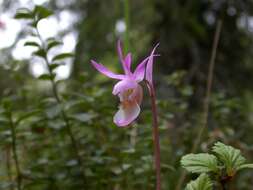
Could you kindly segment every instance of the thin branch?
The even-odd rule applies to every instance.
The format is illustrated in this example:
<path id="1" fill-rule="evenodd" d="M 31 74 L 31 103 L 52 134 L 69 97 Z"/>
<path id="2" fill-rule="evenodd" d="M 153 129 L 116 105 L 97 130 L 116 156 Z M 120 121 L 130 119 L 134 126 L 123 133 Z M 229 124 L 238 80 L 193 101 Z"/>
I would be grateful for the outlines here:
<path id="1" fill-rule="evenodd" d="M 47 54 L 44 60 L 45 60 L 47 68 L 49 72 L 53 95 L 61 109 L 61 114 L 66 126 L 67 133 L 71 141 L 72 146 L 75 153 L 79 166 L 80 164 L 82 176 L 83 178 L 84 186 L 86 186 L 86 179 L 84 169 L 84 164 L 81 157 L 79 153 L 79 149 L 78 144 L 71 129 L 70 123 L 66 113 L 63 108 L 61 99 L 60 98 L 57 88 L 57 85 L 55 81 L 54 80 L 54 74 L 50 67 L 50 63 L 48 59 Z M 46 49 L 44 43 L 44 41 L 41 36 L 37 27 L 36 28 L 37 35 L 42 45 L 42 47 L 45 51 Z"/>
<path id="2" fill-rule="evenodd" d="M 208 128 L 208 119 L 210 102 L 212 85 L 213 79 L 213 74 L 215 65 L 215 61 L 217 52 L 218 44 L 219 42 L 222 25 L 222 20 L 218 20 L 216 27 L 213 44 L 211 56 L 209 64 L 208 74 L 206 94 L 203 106 L 203 116 L 202 120 L 203 126 L 202 124 L 197 135 L 196 141 L 195 139 L 191 152 L 191 153 L 195 153 L 202 139 L 202 137 L 204 130 Z M 184 171 L 183 171 L 180 177 L 177 185 L 176 190 L 181 190 L 181 188 L 186 176 L 186 172 Z"/>
<path id="3" fill-rule="evenodd" d="M 20 167 L 20 165 L 17 152 L 17 144 L 16 139 L 17 141 L 16 136 L 17 136 L 16 133 L 16 127 L 13 121 L 12 114 L 12 113 L 10 110 L 8 113 L 9 120 L 11 131 L 11 146 L 13 154 L 14 163 L 16 170 L 17 176 L 16 180 L 17 184 L 17 189 L 20 190 L 22 189 L 22 177 Z"/>
<path id="4" fill-rule="evenodd" d="M 9 182 L 11 183 L 10 190 L 13 190 L 14 189 L 13 184 L 11 170 L 11 152 L 10 147 L 8 144 L 6 147 L 6 168 Z"/>

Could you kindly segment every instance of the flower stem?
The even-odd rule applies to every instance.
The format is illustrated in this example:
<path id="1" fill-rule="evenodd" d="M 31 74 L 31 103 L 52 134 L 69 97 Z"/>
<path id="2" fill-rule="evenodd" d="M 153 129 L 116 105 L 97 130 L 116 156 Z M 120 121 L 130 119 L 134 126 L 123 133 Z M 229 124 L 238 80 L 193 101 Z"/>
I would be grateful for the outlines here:
<path id="1" fill-rule="evenodd" d="M 13 120 L 11 111 L 9 111 L 8 114 L 9 120 L 11 131 L 11 147 L 12 149 L 14 162 L 17 174 L 16 183 L 17 181 L 17 189 L 20 190 L 22 189 L 22 177 L 20 167 L 20 165 L 17 152 L 16 134 L 16 128 L 14 123 Z"/>
<path id="2" fill-rule="evenodd" d="M 155 162 L 156 180 L 156 190 L 161 190 L 161 169 L 160 152 L 160 146 L 159 133 L 158 120 L 158 116 L 156 102 L 156 97 L 155 90 L 153 85 L 149 84 L 149 82 L 146 82 L 147 85 L 149 89 L 151 102 L 152 116 L 153 134 L 154 150 Z"/>
<path id="3" fill-rule="evenodd" d="M 203 108 L 203 114 L 202 123 L 203 123 L 200 128 L 195 141 L 194 142 L 191 152 L 191 153 L 195 153 L 201 141 L 203 134 L 205 130 L 208 126 L 208 120 L 210 101 L 211 95 L 211 91 L 213 79 L 213 75 L 215 64 L 215 60 L 217 52 L 218 44 L 219 42 L 222 25 L 222 20 L 218 20 L 216 27 L 212 49 L 211 57 L 210 59 L 208 73 L 207 85 L 206 94 L 204 101 Z M 178 183 L 176 187 L 176 190 L 181 190 L 181 188 L 186 177 L 186 173 L 184 170 L 179 178 Z"/>

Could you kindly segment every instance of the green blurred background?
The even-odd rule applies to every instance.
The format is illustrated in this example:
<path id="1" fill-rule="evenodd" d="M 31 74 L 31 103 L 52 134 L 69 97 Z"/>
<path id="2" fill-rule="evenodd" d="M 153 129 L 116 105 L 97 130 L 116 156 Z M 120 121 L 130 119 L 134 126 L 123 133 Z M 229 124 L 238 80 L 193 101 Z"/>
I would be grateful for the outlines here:
<path id="1" fill-rule="evenodd" d="M 184 154 L 189 153 L 202 123 L 203 113 L 203 101 L 205 96 L 207 76 L 215 30 L 218 19 L 223 23 L 216 57 L 208 123 L 208 127 L 198 151 L 206 152 L 213 143 L 219 140 L 241 149 L 244 155 L 249 161 L 253 162 L 253 90 L 252 86 L 253 76 L 253 1 L 247 0 L 103 0 L 0 0 L 0 96 L 1 100 L 0 115 L 0 189 L 14 189 L 16 174 L 11 146 L 10 122 L 6 118 L 3 111 L 8 105 L 15 121 L 20 121 L 16 127 L 17 135 L 17 150 L 23 177 L 23 190 L 62 190 L 83 189 L 81 170 L 75 157 L 60 114 L 60 107 L 52 97 L 50 83 L 38 79 L 38 76 L 46 72 L 44 62 L 31 56 L 33 49 L 23 46 L 25 40 L 30 39 L 32 31 L 27 26 L 26 22 L 13 19 L 17 9 L 21 7 L 32 8 L 36 5 L 42 5 L 54 11 L 54 15 L 42 21 L 39 28 L 43 38 L 54 37 L 63 41 L 64 45 L 54 51 L 71 51 L 75 53 L 74 58 L 66 61 L 62 67 L 57 69 L 58 88 L 64 103 L 64 108 L 71 122 L 71 126 L 79 146 L 79 152 L 83 159 L 86 185 L 84 189 L 99 190 L 143 190 L 154 189 L 155 178 L 153 168 L 153 151 L 150 104 L 146 90 L 141 114 L 136 122 L 130 128 L 118 128 L 112 123 L 113 114 L 117 111 L 118 100 L 111 93 L 114 82 L 99 74 L 90 66 L 89 59 L 95 59 L 117 72 L 122 72 L 116 52 L 116 41 L 122 39 L 126 51 L 132 51 L 134 58 L 133 67 L 148 54 L 156 43 L 161 43 L 157 51 L 161 56 L 156 59 L 154 66 L 154 76 L 158 99 L 161 142 L 162 173 L 163 189 L 174 189 L 182 170 L 178 161 Z M 233 189 L 251 190 L 253 182 L 252 171 L 240 173 L 233 183 Z M 195 177 L 188 175 L 187 180 Z"/>

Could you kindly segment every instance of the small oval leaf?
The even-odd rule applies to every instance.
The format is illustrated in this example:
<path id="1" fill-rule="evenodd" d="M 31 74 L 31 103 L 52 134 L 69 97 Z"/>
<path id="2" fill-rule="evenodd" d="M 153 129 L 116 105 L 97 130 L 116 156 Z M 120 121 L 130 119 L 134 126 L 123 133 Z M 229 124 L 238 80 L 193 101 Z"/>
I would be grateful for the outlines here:
<path id="1" fill-rule="evenodd" d="M 68 58 L 71 58 L 75 55 L 71 53 L 62 53 L 57 55 L 52 59 L 53 63 L 55 61 L 57 61 Z"/>
<path id="2" fill-rule="evenodd" d="M 29 46 L 40 47 L 40 45 L 36 42 L 32 41 L 29 41 L 25 42 L 24 46 Z"/>

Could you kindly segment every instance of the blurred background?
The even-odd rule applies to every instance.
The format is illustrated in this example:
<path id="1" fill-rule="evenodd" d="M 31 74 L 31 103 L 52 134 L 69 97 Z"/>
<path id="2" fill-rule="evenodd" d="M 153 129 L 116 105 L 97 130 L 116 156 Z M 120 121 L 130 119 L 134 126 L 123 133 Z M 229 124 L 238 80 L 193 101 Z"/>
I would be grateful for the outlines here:
<path id="1" fill-rule="evenodd" d="M 16 138 L 17 152 L 22 178 L 23 190 L 38 190 L 47 189 L 58 190 L 84 189 L 82 173 L 84 171 L 85 189 L 108 190 L 141 190 L 154 189 L 153 152 L 150 104 L 146 90 L 141 114 L 136 122 L 130 128 L 118 128 L 112 123 L 113 114 L 117 111 L 118 100 L 111 93 L 114 82 L 98 74 L 90 64 L 90 59 L 95 59 L 115 71 L 122 72 L 116 52 L 116 43 L 118 39 L 122 40 L 126 51 L 132 51 L 134 60 L 133 68 L 149 53 L 156 43 L 161 43 L 157 51 L 161 55 L 154 64 L 154 76 L 158 99 L 161 142 L 163 189 L 175 189 L 182 171 L 179 161 L 182 155 L 190 152 L 195 138 L 203 123 L 203 102 L 205 97 L 207 77 L 215 30 L 218 20 L 223 21 L 215 64 L 208 122 L 208 129 L 205 133 L 198 151 L 206 151 L 218 140 L 241 149 L 244 155 L 249 161 L 253 162 L 253 90 L 252 86 L 253 76 L 253 2 L 249 0 L 155 0 L 105 0 L 0 0 L 0 96 L 1 100 L 0 115 L 0 189 L 15 189 L 17 175 L 12 148 L 13 139 L 11 129 L 12 123 L 5 115 L 6 104 L 16 124 Z M 49 57 L 61 52 L 74 52 L 74 57 L 65 61 L 55 70 L 58 89 L 60 95 L 81 155 L 83 163 L 82 169 L 76 158 L 61 115 L 61 108 L 53 98 L 50 82 L 38 78 L 43 74 L 48 73 L 46 65 L 43 60 L 32 55 L 36 47 L 24 46 L 25 42 L 31 40 L 38 40 L 26 21 L 13 19 L 17 9 L 24 7 L 32 10 L 35 5 L 43 6 L 53 11 L 53 15 L 39 22 L 38 29 L 43 40 L 53 37 L 64 43 L 50 51 Z M 251 171 L 241 172 L 233 184 L 233 189 L 252 189 L 253 180 Z M 187 180 L 195 177 L 188 175 Z"/>

